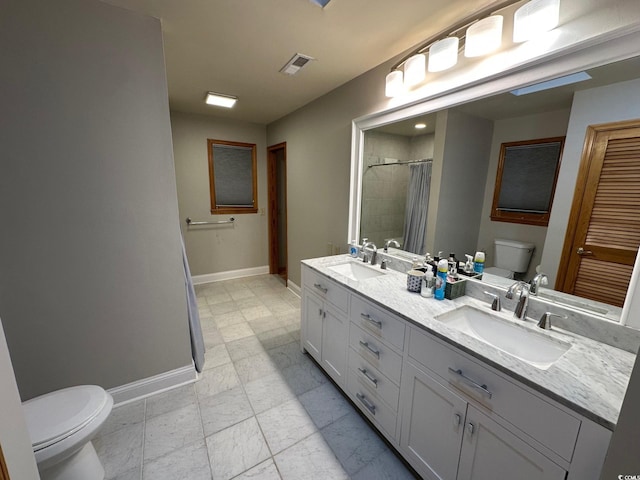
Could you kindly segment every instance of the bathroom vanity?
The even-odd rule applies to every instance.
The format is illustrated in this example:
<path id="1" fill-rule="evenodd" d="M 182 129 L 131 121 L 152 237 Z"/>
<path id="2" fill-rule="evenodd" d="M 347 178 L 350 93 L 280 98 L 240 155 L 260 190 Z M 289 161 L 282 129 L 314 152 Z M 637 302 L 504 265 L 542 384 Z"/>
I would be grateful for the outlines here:
<path id="1" fill-rule="evenodd" d="M 457 299 L 439 301 L 406 291 L 406 274 L 370 266 L 344 255 L 302 261 L 302 307 L 301 344 L 380 432 L 424 479 L 491 479 L 502 478 L 543 479 L 598 479 L 636 355 L 556 327 L 547 332 L 537 328 L 535 320 L 513 320 L 510 311 L 492 312 L 489 302 L 468 295 Z M 469 329 L 469 325 L 493 331 L 490 321 L 513 329 L 514 335 L 505 334 L 503 345 L 498 338 L 483 340 Z"/>

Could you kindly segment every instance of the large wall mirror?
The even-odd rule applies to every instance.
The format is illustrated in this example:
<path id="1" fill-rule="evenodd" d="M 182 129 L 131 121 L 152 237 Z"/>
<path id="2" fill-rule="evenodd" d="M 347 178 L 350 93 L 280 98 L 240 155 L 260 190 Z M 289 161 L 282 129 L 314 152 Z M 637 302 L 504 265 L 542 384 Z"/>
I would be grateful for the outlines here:
<path id="1" fill-rule="evenodd" d="M 454 252 L 459 259 L 478 250 L 487 252 L 487 266 L 495 265 L 494 239 L 506 239 L 533 243 L 535 247 L 527 272 L 516 273 L 516 278 L 530 280 L 536 273 L 537 265 L 549 278 L 547 293 L 551 299 L 580 307 L 614 321 L 619 320 L 622 308 L 594 301 L 583 302 L 576 296 L 553 291 L 560 264 L 587 128 L 592 125 L 640 118 L 640 104 L 634 100 L 640 93 L 640 57 L 631 57 L 608 64 L 607 58 L 622 58 L 609 52 L 591 56 L 585 50 L 581 58 L 583 69 L 591 78 L 582 82 L 516 96 L 511 91 L 520 86 L 534 84 L 541 77 L 522 75 L 493 80 L 485 85 L 359 119 L 354 122 L 351 207 L 349 238 L 368 238 L 380 247 L 391 237 L 401 243 L 401 249 L 395 253 L 406 258 L 425 253 Z M 554 137 L 566 137 L 549 224 L 544 226 L 492 221 L 491 214 L 501 144 Z M 502 286 L 509 285 L 514 280 L 486 275 L 484 280 Z M 554 66 L 550 63 L 545 72 L 557 71 L 565 75 L 578 70 L 566 71 L 558 61 Z"/>

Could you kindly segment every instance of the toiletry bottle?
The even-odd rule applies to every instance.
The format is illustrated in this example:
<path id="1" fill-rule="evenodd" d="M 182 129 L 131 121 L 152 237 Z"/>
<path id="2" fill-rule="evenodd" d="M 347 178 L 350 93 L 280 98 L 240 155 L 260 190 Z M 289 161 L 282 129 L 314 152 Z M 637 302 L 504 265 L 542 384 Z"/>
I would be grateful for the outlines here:
<path id="1" fill-rule="evenodd" d="M 470 275 L 474 273 L 474 271 L 473 256 L 469 255 L 470 254 L 465 254 L 465 256 L 467 260 L 464 266 L 464 273 L 468 275 Z"/>
<path id="2" fill-rule="evenodd" d="M 412 259 L 412 270 L 415 270 L 421 267 L 422 266 L 417 256 L 414 256 Z"/>
<path id="3" fill-rule="evenodd" d="M 477 274 L 482 274 L 484 269 L 485 256 L 484 252 L 479 251 L 475 253 L 474 262 L 474 272 Z"/>
<path id="4" fill-rule="evenodd" d="M 355 239 L 351 241 L 351 242 L 349 250 L 350 256 L 354 258 L 358 258 L 359 254 L 359 247 Z"/>
<path id="5" fill-rule="evenodd" d="M 457 278 L 458 265 L 458 262 L 455 256 L 455 253 L 451 252 L 449 257 L 448 260 L 448 271 L 451 276 L 455 278 Z"/>
<path id="6" fill-rule="evenodd" d="M 429 298 L 433 297 L 434 291 L 435 280 L 433 271 L 431 265 L 427 265 L 427 272 L 426 272 L 422 282 L 421 293 L 421 297 Z"/>
<path id="7" fill-rule="evenodd" d="M 448 264 L 446 259 L 441 259 L 438 264 L 438 269 L 437 276 L 435 279 L 435 284 L 434 297 L 438 300 L 444 299 L 447 277 Z"/>

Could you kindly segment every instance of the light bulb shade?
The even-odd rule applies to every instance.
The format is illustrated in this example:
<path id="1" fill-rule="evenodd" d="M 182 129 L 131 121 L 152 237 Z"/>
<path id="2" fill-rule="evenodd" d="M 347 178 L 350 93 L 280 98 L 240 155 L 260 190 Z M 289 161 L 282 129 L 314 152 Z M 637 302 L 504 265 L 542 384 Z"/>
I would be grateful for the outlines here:
<path id="1" fill-rule="evenodd" d="M 426 58 L 424 54 L 417 54 L 406 60 L 404 67 L 404 82 L 405 86 L 410 87 L 420 83 L 425 79 L 426 73 Z"/>
<path id="2" fill-rule="evenodd" d="M 403 72 L 396 70 L 390 73 L 386 76 L 385 91 L 385 95 L 388 97 L 395 97 L 401 94 L 404 90 L 403 77 Z"/>
<path id="3" fill-rule="evenodd" d="M 514 24 L 513 41 L 517 43 L 527 41 L 533 39 L 543 33 L 550 31 L 558 25 L 559 21 L 560 0 L 532 0 L 518 9 L 514 15 Z"/>
<path id="4" fill-rule="evenodd" d="M 432 44 L 429 50 L 428 72 L 439 72 L 455 66 L 458 60 L 459 38 L 454 36 L 452 37 L 448 37 Z"/>
<path id="5" fill-rule="evenodd" d="M 494 51 L 501 46 L 502 38 L 503 17 L 499 15 L 493 15 L 476 22 L 467 29 L 466 34 L 465 57 L 475 57 L 484 55 Z"/>

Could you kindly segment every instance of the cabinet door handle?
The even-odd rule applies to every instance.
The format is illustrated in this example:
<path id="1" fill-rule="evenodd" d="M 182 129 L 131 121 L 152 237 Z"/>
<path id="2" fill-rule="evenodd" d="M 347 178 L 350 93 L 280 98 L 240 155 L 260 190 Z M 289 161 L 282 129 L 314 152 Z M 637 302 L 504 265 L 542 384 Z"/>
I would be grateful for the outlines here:
<path id="1" fill-rule="evenodd" d="M 382 322 L 380 321 L 374 320 L 370 315 L 365 313 L 361 313 L 361 317 L 369 322 L 376 327 L 381 330 L 382 328 Z"/>
<path id="2" fill-rule="evenodd" d="M 322 293 L 326 294 L 328 292 L 328 288 L 324 287 L 320 284 L 318 283 L 314 283 L 314 287 L 322 292 Z"/>
<path id="3" fill-rule="evenodd" d="M 365 369 L 358 367 L 358 369 L 364 377 L 372 383 L 375 388 L 377 388 L 377 384 L 378 380 L 374 377 Z"/>
<path id="4" fill-rule="evenodd" d="M 323 311 L 320 307 L 319 309 L 319 316 L 322 317 L 323 313 Z"/>
<path id="5" fill-rule="evenodd" d="M 462 419 L 460 414 L 454 414 L 453 421 L 453 425 L 457 427 L 458 426 L 462 423 L 461 422 Z"/>
<path id="6" fill-rule="evenodd" d="M 356 396 L 361 403 L 369 410 L 372 415 L 375 415 L 376 411 L 376 406 L 370 403 L 367 398 L 363 394 L 359 393 L 356 393 Z"/>
<path id="7" fill-rule="evenodd" d="M 462 370 L 453 368 L 448 366 L 448 371 L 458 376 L 459 379 L 469 386 L 477 390 L 490 399 L 492 398 L 492 394 L 487 388 L 487 384 L 482 384 L 482 385 L 463 374 Z"/>
<path id="8" fill-rule="evenodd" d="M 469 435 L 473 435 L 474 431 L 475 431 L 475 427 L 473 423 L 469 422 L 467 425 L 467 433 L 468 431 Z"/>
<path id="9" fill-rule="evenodd" d="M 374 349 L 370 346 L 368 342 L 365 342 L 361 340 L 359 342 L 361 346 L 365 348 L 379 359 L 380 357 L 380 353 L 379 351 Z"/>

